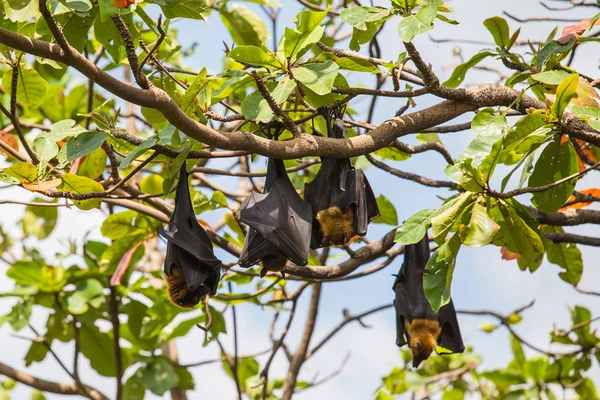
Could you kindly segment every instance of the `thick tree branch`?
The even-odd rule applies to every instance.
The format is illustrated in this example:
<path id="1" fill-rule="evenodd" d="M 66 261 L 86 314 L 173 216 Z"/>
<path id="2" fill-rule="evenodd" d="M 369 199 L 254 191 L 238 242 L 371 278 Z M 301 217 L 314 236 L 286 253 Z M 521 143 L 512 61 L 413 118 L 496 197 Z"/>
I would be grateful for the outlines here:
<path id="1" fill-rule="evenodd" d="M 63 395 L 77 395 L 86 397 L 87 395 L 85 390 L 79 387 L 74 383 L 62 383 L 49 381 L 34 377 L 24 372 L 15 369 L 1 362 L 0 363 L 0 374 L 15 380 L 23 384 L 42 391 L 52 393 Z M 93 400 L 108 400 L 110 399 L 97 390 L 91 387 L 86 385 L 85 388 Z"/>

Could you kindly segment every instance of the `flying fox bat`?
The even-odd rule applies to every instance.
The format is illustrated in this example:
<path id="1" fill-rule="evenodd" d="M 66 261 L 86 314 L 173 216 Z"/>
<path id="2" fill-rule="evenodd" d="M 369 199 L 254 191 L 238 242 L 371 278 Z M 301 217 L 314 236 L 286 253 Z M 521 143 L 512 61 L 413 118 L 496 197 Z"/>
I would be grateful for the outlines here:
<path id="1" fill-rule="evenodd" d="M 298 265 L 307 265 L 311 236 L 312 211 L 310 206 L 300 198 L 286 173 L 284 164 L 282 160 L 269 158 L 264 189 L 264 193 L 253 192 L 243 203 L 240 210 L 240 220 L 249 226 L 248 233 L 239 260 L 239 265 L 246 268 L 258 263 L 262 266 L 261 277 L 269 271 L 283 271 L 288 259 Z"/>
<path id="2" fill-rule="evenodd" d="M 180 171 L 175 198 L 175 206 L 167 230 L 159 228 L 159 234 L 167 240 L 167 250 L 164 267 L 164 273 L 167 284 L 169 298 L 175 305 L 185 308 L 193 308 L 206 295 L 215 295 L 220 277 L 220 260 L 214 256 L 212 245 L 205 230 L 199 225 L 193 210 L 188 184 L 185 162 Z"/>
<path id="3" fill-rule="evenodd" d="M 357 235 L 364 236 L 367 232 L 368 224 L 380 215 L 375 196 L 363 171 L 353 167 L 349 158 L 339 159 L 322 157 L 322 165 L 314 180 L 306 184 L 304 195 L 306 201 L 312 205 L 314 214 L 311 248 L 315 249 L 332 245 L 344 245 L 353 237 Z M 321 107 L 320 112 L 324 115 L 327 124 L 328 136 L 332 138 L 344 138 L 343 114 L 338 108 L 330 111 Z"/>
<path id="4" fill-rule="evenodd" d="M 430 257 L 429 243 L 427 235 L 419 242 L 405 247 L 403 264 L 393 286 L 396 296 L 394 302 L 396 313 L 397 337 L 396 344 L 400 347 L 408 343 L 413 355 L 413 366 L 418 367 L 420 363 L 428 358 L 435 348 L 439 345 L 453 352 L 464 352 L 464 347 L 455 310 L 452 301 L 442 307 L 439 312 L 435 313 L 425 295 L 423 284 L 423 276 L 425 272 L 425 267 Z"/>

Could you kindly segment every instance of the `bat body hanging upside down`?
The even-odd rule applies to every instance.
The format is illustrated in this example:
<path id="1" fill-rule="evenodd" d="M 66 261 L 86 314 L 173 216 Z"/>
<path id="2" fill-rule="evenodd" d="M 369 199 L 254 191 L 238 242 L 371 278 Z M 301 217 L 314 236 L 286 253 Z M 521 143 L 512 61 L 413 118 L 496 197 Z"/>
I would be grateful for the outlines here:
<path id="1" fill-rule="evenodd" d="M 175 305 L 185 308 L 191 308 L 197 305 L 205 295 L 215 295 L 220 277 L 220 260 L 214 256 L 212 245 L 205 231 L 198 222 L 193 210 L 188 184 L 185 162 L 180 171 L 175 198 L 175 206 L 167 230 L 159 229 L 159 234 L 167 240 L 167 249 L 164 267 L 164 274 L 167 285 L 168 296 Z"/>
<path id="2" fill-rule="evenodd" d="M 283 161 L 269 158 L 264 189 L 264 193 L 253 192 L 243 203 L 240 210 L 240 219 L 250 227 L 238 262 L 241 267 L 247 268 L 258 263 L 262 266 L 261 277 L 269 271 L 278 271 L 283 272 L 288 259 L 298 265 L 303 266 L 307 264 L 311 238 L 312 212 L 310 206 L 300 198 L 287 175 Z"/>
<path id="3" fill-rule="evenodd" d="M 439 312 L 435 313 L 425 295 L 423 284 L 423 276 L 425 272 L 425 267 L 430 257 L 429 242 L 426 234 L 418 244 L 406 245 L 404 253 L 404 261 L 393 287 L 396 294 L 394 302 L 396 313 L 397 339 L 396 343 L 399 347 L 408 344 L 413 354 L 413 366 L 418 367 L 420 363 L 428 358 L 438 345 L 452 352 L 464 352 L 464 347 L 455 310 L 452 301 L 440 308 Z"/>
<path id="4" fill-rule="evenodd" d="M 363 236 L 367 233 L 368 224 L 380 215 L 375 196 L 362 169 L 354 169 L 349 158 L 338 159 L 323 157 L 321 167 L 314 180 L 305 185 L 305 199 L 313 208 L 315 219 L 313 223 L 311 248 L 315 249 L 332 245 L 344 245 L 356 235 Z M 321 108 L 319 110 L 325 118 L 327 124 L 328 136 L 334 138 L 344 138 L 343 113 L 340 109 L 329 110 Z"/>

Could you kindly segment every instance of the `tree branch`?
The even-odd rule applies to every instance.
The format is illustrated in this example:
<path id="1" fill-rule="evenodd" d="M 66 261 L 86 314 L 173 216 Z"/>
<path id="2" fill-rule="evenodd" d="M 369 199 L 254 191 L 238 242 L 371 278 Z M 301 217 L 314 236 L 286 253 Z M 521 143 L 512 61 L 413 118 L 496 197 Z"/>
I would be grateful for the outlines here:
<path id="1" fill-rule="evenodd" d="M 62 383 L 49 381 L 34 377 L 24 372 L 15 369 L 1 362 L 0 363 L 0 374 L 15 380 L 23 384 L 42 391 L 52 393 L 63 395 L 73 395 L 86 396 L 86 389 L 89 394 L 91 399 L 96 400 L 108 400 L 110 399 L 97 390 L 85 384 L 85 390 L 79 387 L 74 383 Z"/>
<path id="2" fill-rule="evenodd" d="M 299 346 L 291 361 L 287 376 L 283 385 L 283 391 L 282 400 L 291 400 L 293 394 L 295 390 L 298 375 L 303 364 L 306 359 L 306 356 L 315 325 L 318 312 L 318 308 L 320 300 L 321 288 L 322 283 L 314 283 L 312 286 L 312 292 L 307 319 L 302 338 Z"/>

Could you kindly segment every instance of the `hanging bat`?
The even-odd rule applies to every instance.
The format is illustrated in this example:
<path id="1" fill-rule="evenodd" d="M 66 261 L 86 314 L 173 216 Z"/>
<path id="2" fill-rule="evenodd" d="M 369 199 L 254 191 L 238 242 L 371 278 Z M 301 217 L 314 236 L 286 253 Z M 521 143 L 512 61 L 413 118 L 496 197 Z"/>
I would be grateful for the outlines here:
<path id="1" fill-rule="evenodd" d="M 353 167 L 349 158 L 338 159 L 323 157 L 321 167 L 314 180 L 306 184 L 304 195 L 306 201 L 312 205 L 315 216 L 313 223 L 311 248 L 315 249 L 332 245 L 344 245 L 356 235 L 364 236 L 367 232 L 368 224 L 380 215 L 375 196 L 362 170 Z M 334 138 L 344 138 L 343 115 L 341 110 L 335 109 L 330 112 L 324 107 L 319 110 L 325 117 L 328 130 L 328 136 Z"/>
<path id="2" fill-rule="evenodd" d="M 164 274 L 170 299 L 175 305 L 185 308 L 191 308 L 197 305 L 205 295 L 215 295 L 220 277 L 220 260 L 214 256 L 212 245 L 205 231 L 198 222 L 193 210 L 188 184 L 185 162 L 180 171 L 175 198 L 175 206 L 167 230 L 159 229 L 159 234 L 167 240 L 167 250 L 164 267 Z"/>
<path id="3" fill-rule="evenodd" d="M 307 264 L 311 237 L 312 212 L 310 206 L 300 198 L 286 173 L 283 161 L 269 158 L 264 189 L 264 193 L 253 192 L 243 203 L 240 210 L 240 220 L 249 226 L 248 233 L 239 260 L 239 265 L 246 268 L 258 263 L 262 266 L 261 277 L 269 271 L 283 271 L 288 259 L 298 265 L 303 266 Z"/>
<path id="4" fill-rule="evenodd" d="M 394 302 L 396 313 L 397 337 L 396 344 L 400 347 L 408 343 L 413 355 L 413 366 L 418 367 L 421 362 L 427 359 L 438 345 L 453 352 L 463 353 L 464 347 L 455 311 L 452 301 L 442 307 L 436 315 L 425 295 L 423 284 L 423 276 L 425 272 L 425 267 L 430 257 L 429 241 L 426 235 L 419 243 L 405 246 L 404 261 L 393 287 L 396 294 Z"/>

